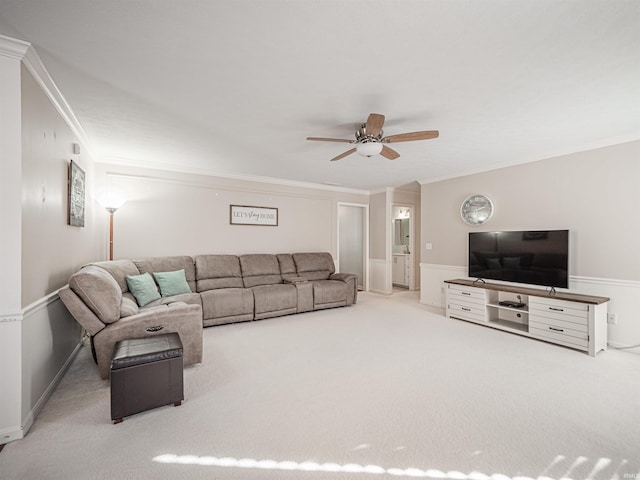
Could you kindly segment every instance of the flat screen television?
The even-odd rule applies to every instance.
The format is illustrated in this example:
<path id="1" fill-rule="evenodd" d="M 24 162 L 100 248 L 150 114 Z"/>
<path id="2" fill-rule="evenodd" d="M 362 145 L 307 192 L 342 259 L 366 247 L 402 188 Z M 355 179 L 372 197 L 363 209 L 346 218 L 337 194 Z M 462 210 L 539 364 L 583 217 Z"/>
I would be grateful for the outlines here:
<path id="1" fill-rule="evenodd" d="M 469 232 L 468 265 L 468 276 L 480 279 L 486 279 L 563 288 L 568 288 L 569 242 L 569 230 L 547 230 L 545 231 L 515 231 Z"/>

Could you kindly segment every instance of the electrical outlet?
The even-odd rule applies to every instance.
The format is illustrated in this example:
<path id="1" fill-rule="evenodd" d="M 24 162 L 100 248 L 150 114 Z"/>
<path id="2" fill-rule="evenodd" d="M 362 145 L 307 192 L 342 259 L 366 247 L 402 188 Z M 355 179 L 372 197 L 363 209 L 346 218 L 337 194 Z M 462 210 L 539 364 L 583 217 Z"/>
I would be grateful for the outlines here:
<path id="1" fill-rule="evenodd" d="M 613 313 L 608 313 L 607 316 L 607 322 L 608 324 L 617 325 L 617 314 Z"/>

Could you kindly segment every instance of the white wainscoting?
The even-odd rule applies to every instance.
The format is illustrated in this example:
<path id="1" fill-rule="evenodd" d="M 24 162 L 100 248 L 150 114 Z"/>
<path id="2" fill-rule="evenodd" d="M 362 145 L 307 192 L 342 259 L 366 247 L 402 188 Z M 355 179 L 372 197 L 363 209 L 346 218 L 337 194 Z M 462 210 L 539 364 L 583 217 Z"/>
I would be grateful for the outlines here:
<path id="1" fill-rule="evenodd" d="M 457 278 L 466 278 L 467 271 L 466 267 L 430 264 L 420 263 L 420 275 L 421 281 L 420 298 L 420 302 L 427 305 L 443 309 L 445 308 L 444 281 Z"/>
<path id="2" fill-rule="evenodd" d="M 608 312 L 617 314 L 617 324 L 608 324 L 608 344 L 612 347 L 622 348 L 640 344 L 640 324 L 637 320 L 638 316 L 638 298 L 640 298 L 640 282 L 636 281 L 576 276 L 569 276 L 569 292 L 609 297 Z M 426 305 L 445 309 L 444 280 L 460 278 L 467 278 L 467 267 L 420 263 L 421 279 L 421 289 L 420 302 Z"/>
<path id="3" fill-rule="evenodd" d="M 370 291 L 376 293 L 389 295 L 392 294 L 392 261 L 383 259 L 369 259 L 370 271 Z"/>
<path id="4" fill-rule="evenodd" d="M 4 444 L 22 437 L 21 425 L 21 403 L 20 392 L 22 380 L 19 368 L 21 355 L 21 334 L 22 316 L 21 312 L 17 312 L 0 316 L 0 345 L 3 360 L 0 364 L 0 377 L 2 381 L 0 388 L 0 444 Z"/>
<path id="5" fill-rule="evenodd" d="M 69 313 L 59 297 L 57 291 L 42 298 L 23 309 L 22 316 L 22 386 L 21 403 L 22 419 L 19 431 L 5 433 L 3 436 L 10 435 L 12 440 L 23 437 L 28 431 L 38 413 L 43 407 L 66 372 L 82 345 L 81 338 L 82 329 Z"/>

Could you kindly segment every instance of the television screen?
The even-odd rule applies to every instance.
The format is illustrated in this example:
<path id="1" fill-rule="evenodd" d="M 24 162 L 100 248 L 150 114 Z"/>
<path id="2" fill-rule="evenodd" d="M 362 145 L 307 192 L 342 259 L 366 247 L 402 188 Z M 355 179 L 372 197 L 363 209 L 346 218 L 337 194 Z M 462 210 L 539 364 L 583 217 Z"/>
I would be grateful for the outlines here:
<path id="1" fill-rule="evenodd" d="M 564 288 L 568 288 L 568 268 L 569 230 L 549 230 L 545 231 L 510 231 L 488 232 L 469 232 L 469 249 L 468 276 L 483 279 L 487 279 Z"/>

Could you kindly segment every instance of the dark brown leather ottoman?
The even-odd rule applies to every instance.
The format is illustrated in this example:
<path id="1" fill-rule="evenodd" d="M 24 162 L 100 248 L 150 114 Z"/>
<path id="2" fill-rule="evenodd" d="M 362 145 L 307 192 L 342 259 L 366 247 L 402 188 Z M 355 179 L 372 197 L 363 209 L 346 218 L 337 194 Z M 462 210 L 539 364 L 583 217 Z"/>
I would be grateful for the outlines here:
<path id="1" fill-rule="evenodd" d="M 184 398 L 183 387 L 183 347 L 178 333 L 170 333 L 146 338 L 121 340 L 116 344 L 110 370 L 111 386 L 111 416 L 113 423 L 120 423 L 124 417 L 169 404 L 179 406 Z"/>

